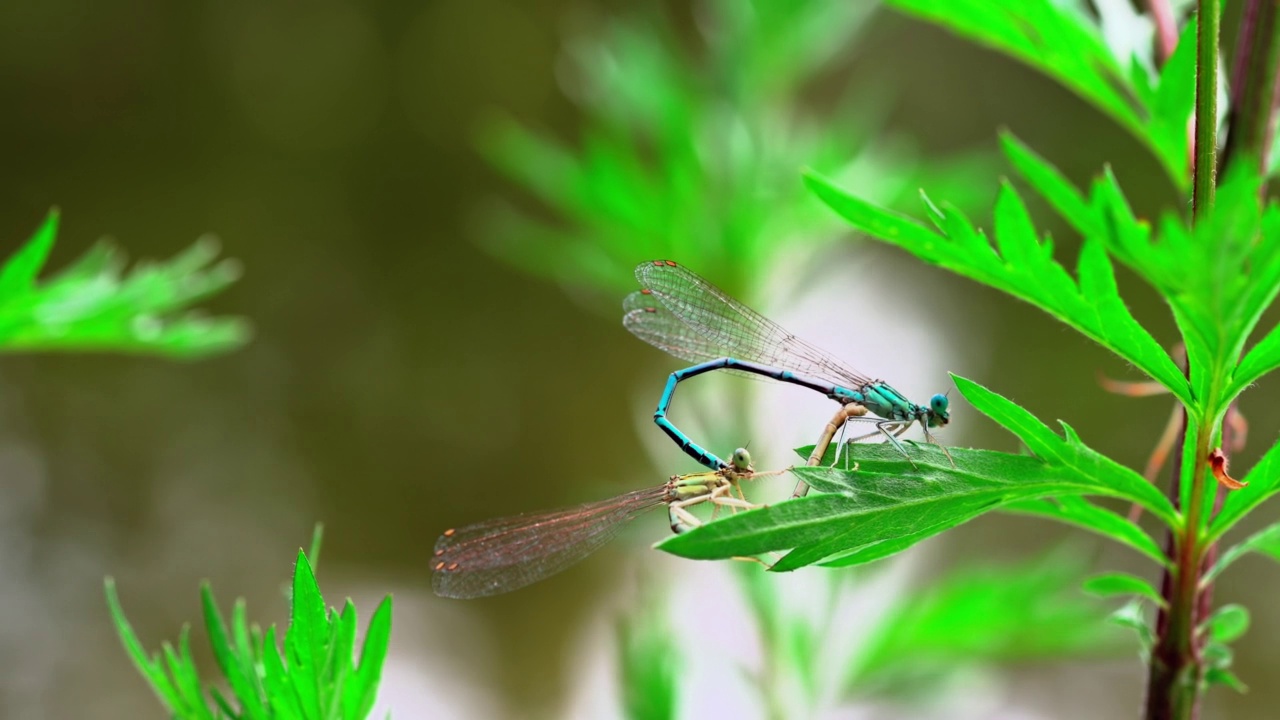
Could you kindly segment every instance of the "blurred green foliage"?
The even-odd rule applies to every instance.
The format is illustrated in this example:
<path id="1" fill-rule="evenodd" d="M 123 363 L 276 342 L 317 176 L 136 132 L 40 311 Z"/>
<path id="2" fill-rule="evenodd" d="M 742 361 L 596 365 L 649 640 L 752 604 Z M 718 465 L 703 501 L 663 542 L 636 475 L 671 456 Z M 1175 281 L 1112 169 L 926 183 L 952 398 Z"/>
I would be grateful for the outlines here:
<path id="1" fill-rule="evenodd" d="M 875 621 L 867 639 L 846 663 L 845 692 L 852 696 L 886 695 L 905 700 L 927 697 L 926 690 L 948 676 L 968 668 L 991 668 L 998 665 L 1113 656 L 1131 645 L 1104 624 L 1105 610 L 1097 603 L 1081 602 L 1078 580 L 1088 567 L 1082 556 L 1066 547 L 1021 564 L 1003 567 L 978 565 L 958 568 L 896 604 Z"/>
<path id="2" fill-rule="evenodd" d="M 801 246 L 811 262 L 842 234 L 838 222 L 803 190 L 799 172 L 809 166 L 830 174 L 891 205 L 910 197 L 923 185 L 965 204 L 986 198 L 968 179 L 991 171 L 985 153 L 922 161 L 907 138 L 883 128 L 892 93 L 885 89 L 841 90 L 834 107 L 819 109 L 810 97 L 815 88 L 842 83 L 832 72 L 850 59 L 875 4 L 863 3 L 716 0 L 697 6 L 698 46 L 691 48 L 666 20 L 655 16 L 612 22 L 589 37 L 576 38 L 569 43 L 561 81 L 583 113 L 580 141 L 573 148 L 504 117 L 492 120 L 481 135 L 481 147 L 497 168 L 536 197 L 541 208 L 495 200 L 485 211 L 485 245 L 499 258 L 548 279 L 616 294 L 631 288 L 631 268 L 645 259 L 673 257 L 709 273 L 731 294 L 749 299 L 773 264 Z"/>
<path id="3" fill-rule="evenodd" d="M 635 605 L 637 609 L 620 619 L 617 625 L 619 676 L 622 692 L 622 714 L 630 720 L 676 720 L 679 716 L 680 677 L 683 657 L 666 615 L 661 593 L 653 584 L 646 582 Z"/>
<path id="4" fill-rule="evenodd" d="M 70 266 L 44 280 L 37 279 L 55 242 L 59 215 L 52 210 L 32 238 L 0 267 L 0 352 L 101 351 L 193 358 L 224 352 L 241 346 L 249 339 L 249 325 L 240 318 L 209 318 L 188 310 L 190 306 L 220 292 L 241 276 L 239 265 L 231 260 L 217 261 L 218 243 L 205 237 L 168 262 L 142 262 L 126 272 L 124 256 L 107 241 L 101 241 Z"/>

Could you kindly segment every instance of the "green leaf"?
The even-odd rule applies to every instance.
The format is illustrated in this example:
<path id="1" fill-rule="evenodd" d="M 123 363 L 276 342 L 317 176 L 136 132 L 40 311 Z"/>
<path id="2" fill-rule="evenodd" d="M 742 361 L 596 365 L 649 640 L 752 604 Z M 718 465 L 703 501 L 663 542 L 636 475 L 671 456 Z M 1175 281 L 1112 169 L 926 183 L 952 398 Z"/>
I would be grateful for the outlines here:
<path id="1" fill-rule="evenodd" d="M 53 242 L 57 214 L 52 214 L 35 237 L 0 269 L 0 351 L 102 351 L 196 357 L 232 349 L 248 341 L 249 327 L 241 318 L 207 318 L 187 311 L 190 306 L 225 289 L 240 276 L 239 264 L 229 260 L 217 261 L 218 245 L 212 238 L 204 238 L 166 263 L 141 263 L 128 274 L 118 253 L 101 243 L 62 272 L 38 283 L 35 278 Z"/>
<path id="2" fill-rule="evenodd" d="M 355 719 L 367 717 L 375 702 L 384 663 L 387 656 L 390 638 L 392 610 L 392 597 L 388 594 L 374 611 L 367 628 L 361 653 L 353 675 L 346 686 L 343 705 L 344 717 Z"/>
<path id="3" fill-rule="evenodd" d="M 120 603 L 114 581 L 110 576 L 104 580 L 104 586 L 108 608 L 118 635 L 125 649 L 135 666 L 148 682 L 165 707 L 171 712 L 181 714 L 189 713 L 194 710 L 186 705 L 177 687 L 169 678 L 158 656 L 148 655 L 136 633 L 127 619 Z"/>
<path id="4" fill-rule="evenodd" d="M 1071 470 L 1092 482 L 1111 487 L 1112 493 L 1092 493 L 1125 497 L 1141 505 L 1171 527 L 1177 527 L 1179 515 L 1168 499 L 1162 493 L 1134 471 L 1111 460 L 1084 445 L 1069 426 L 1062 422 L 1066 437 L 1065 441 L 1028 412 L 1010 401 L 965 378 L 952 374 L 952 378 L 960 392 L 975 408 L 1015 434 L 1033 453 L 1051 466 L 1060 466 Z"/>
<path id="5" fill-rule="evenodd" d="M 1092 236 L 1102 233 L 1102 227 L 1093 209 L 1085 198 L 1058 169 L 1050 164 L 1010 133 L 1004 130 L 1000 135 L 1002 149 L 1009 162 L 1040 196 L 1074 228 L 1084 236 Z"/>
<path id="6" fill-rule="evenodd" d="M 986 237 L 955 209 L 944 205 L 945 231 L 935 232 L 902 215 L 875 206 L 836 187 L 831 181 L 810 171 L 804 179 L 814 193 L 858 229 L 907 250 L 919 258 L 1032 303 L 1122 357 L 1167 387 L 1174 395 L 1190 405 L 1193 400 L 1186 378 L 1159 344 L 1133 317 L 1118 294 L 1113 269 L 1100 241 L 1086 238 L 1079 260 L 1079 285 L 1052 256 L 1052 244 L 1038 240 L 1023 203 L 1011 186 L 1004 184 L 996 210 L 997 254 Z"/>
<path id="7" fill-rule="evenodd" d="M 1229 687 L 1241 693 L 1247 692 L 1248 688 L 1235 674 L 1228 670 L 1221 668 L 1209 668 L 1205 673 L 1205 683 L 1210 686 L 1217 685 L 1221 685 Z"/>
<path id="8" fill-rule="evenodd" d="M 1156 605 L 1162 607 L 1167 604 L 1159 592 L 1144 579 L 1123 572 L 1109 572 L 1092 577 L 1086 580 L 1083 586 L 1084 590 L 1100 597 L 1109 597 L 1121 595 L 1133 595 L 1153 601 Z"/>
<path id="9" fill-rule="evenodd" d="M 964 37 L 1007 54 L 1046 74 L 1102 111 L 1149 147 L 1179 190 L 1186 190 L 1191 182 L 1187 164 L 1185 114 L 1186 93 L 1195 86 L 1189 83 L 1185 57 L 1170 58 L 1153 93 L 1135 84 L 1131 57 L 1115 58 L 1103 40 L 1100 31 L 1084 14 L 1071 12 L 1062 4 L 1044 0 L 890 0 L 889 5 L 912 15 L 943 26 Z M 1183 120 L 1181 148 L 1168 129 L 1176 124 L 1179 115 Z M 1179 50 L 1190 54 L 1194 71 L 1194 51 L 1184 50 L 1180 42 Z M 1151 104 L 1145 108 L 1141 101 L 1149 99 Z"/>
<path id="10" fill-rule="evenodd" d="M 1256 533 L 1240 543 L 1231 547 L 1221 554 L 1218 560 L 1202 579 L 1201 583 L 1210 583 L 1229 566 L 1241 557 L 1251 552 L 1257 552 L 1268 556 L 1280 563 L 1280 522 L 1271 525 Z"/>
<path id="11" fill-rule="evenodd" d="M 1142 602 L 1134 600 L 1114 612 L 1109 618 L 1109 622 L 1131 629 L 1136 633 L 1145 653 L 1149 653 L 1154 643 L 1152 631 L 1145 617 Z"/>
<path id="12" fill-rule="evenodd" d="M 791 549 L 772 569 L 782 572 L 862 550 L 867 558 L 884 556 L 869 547 L 888 542 L 895 551 L 903 548 L 902 539 L 921 540 L 1006 503 L 1056 495 L 1098 494 L 1136 499 L 1131 491 L 1136 487 L 1143 503 L 1151 502 L 1151 487 L 1139 477 L 1135 486 L 1103 463 L 1089 459 L 1087 447 L 1057 441 L 1064 449 L 1057 461 L 979 450 L 951 449 L 956 468 L 936 446 L 912 445 L 909 450 L 916 469 L 888 444 L 856 444 L 845 448 L 860 469 L 851 472 L 833 468 L 794 468 L 793 473 L 815 487 L 843 487 L 841 492 L 811 496 L 729 516 L 664 540 L 658 548 L 693 559 L 717 559 Z M 1173 510 L 1156 491 L 1153 513 L 1168 515 Z"/>
<path id="13" fill-rule="evenodd" d="M 254 665 L 256 660 L 243 646 L 236 648 L 232 646 L 230 634 L 218 609 L 209 582 L 201 584 L 201 597 L 206 629 L 215 658 L 234 694 L 239 700 L 246 718 L 265 720 L 270 717 L 263 703 Z M 234 614 L 236 624 L 244 623 L 244 602 L 238 600 Z"/>
<path id="14" fill-rule="evenodd" d="M 301 694 L 295 687 L 295 681 L 283 659 L 278 641 L 276 628 L 272 626 L 266 632 L 263 643 L 263 651 L 261 655 L 263 667 L 263 683 L 273 711 L 283 718 L 300 718 L 314 717 L 307 715 L 302 704 Z"/>
<path id="15" fill-rule="evenodd" d="M 946 522 L 928 525 L 924 530 L 878 541 L 860 546 L 850 551 L 838 553 L 818 563 L 824 567 L 847 567 L 869 563 L 893 555 L 914 545 L 919 542 L 972 519 L 976 515 L 962 512 L 955 512 Z M 991 507 L 989 503 L 978 504 L 978 513 Z"/>
<path id="16" fill-rule="evenodd" d="M 636 604 L 635 609 L 617 622 L 619 678 L 621 689 L 622 716 L 630 720 L 674 720 L 679 717 L 679 694 L 681 683 L 682 649 L 671 630 L 669 621 L 665 614 L 665 604 L 659 600 L 655 591 L 642 586 L 640 602 Z"/>
<path id="17" fill-rule="evenodd" d="M 0 303 L 4 303 L 9 299 L 30 292 L 40 271 L 43 267 L 54 244 L 59 220 L 59 213 L 56 208 L 50 210 L 44 221 L 34 234 L 0 269 Z"/>
<path id="18" fill-rule="evenodd" d="M 162 644 L 162 652 L 166 661 L 166 665 L 180 695 L 188 716 L 198 718 L 212 718 L 213 714 L 208 709 L 203 697 L 201 684 L 196 667 L 190 653 L 189 642 L 189 626 L 184 625 L 179 636 L 179 650 L 175 650 L 173 646 L 167 642 Z"/>
<path id="19" fill-rule="evenodd" d="M 325 710 L 324 718 L 345 718 L 347 683 L 350 672 L 354 667 L 353 656 L 357 621 L 355 608 L 353 603 L 349 598 L 344 605 L 342 612 L 330 611 L 330 636 L 327 643 L 328 653 L 323 668 L 322 706 Z"/>
<path id="20" fill-rule="evenodd" d="M 890 691 L 905 698 L 920 697 L 921 685 L 972 666 L 987 667 L 995 663 L 1023 664 L 1040 659 L 1058 661 L 1073 657 L 1097 658 L 1125 650 L 1115 631 L 1101 622 L 1105 616 L 1102 604 L 1081 594 L 1075 589 L 1087 562 L 1068 548 L 1047 553 L 1014 567 L 983 565 L 961 568 L 939 578 L 929 578 L 927 584 L 890 603 L 866 630 L 847 664 L 846 689 L 860 695 Z"/>
<path id="21" fill-rule="evenodd" d="M 1002 512 L 1033 515 L 1050 518 L 1086 529 L 1101 534 L 1128 546 L 1164 566 L 1171 566 L 1170 562 L 1154 539 L 1138 525 L 1119 515 L 1078 496 L 1060 496 L 1052 499 L 1036 500 L 1010 504 L 1003 507 Z"/>
<path id="22" fill-rule="evenodd" d="M 305 714 L 309 717 L 321 717 L 324 694 L 323 669 L 330 629 L 324 602 L 304 552 L 299 551 L 293 578 L 291 620 L 285 638 L 285 646 L 293 684 Z"/>
<path id="23" fill-rule="evenodd" d="M 841 132 L 822 132 L 804 90 L 849 55 L 875 6 L 869 3 L 718 2 L 700 17 L 698 33 L 692 36 L 653 13 L 629 14 L 568 42 L 564 64 L 575 79 L 572 97 L 582 114 L 577 145 L 563 142 L 503 117 L 488 122 L 477 139 L 482 152 L 499 171 L 525 190 L 540 207 L 525 212 L 502 200 L 483 210 L 482 243 L 495 255 L 543 278 L 615 292 L 628 286 L 637 257 L 677 257 L 688 266 L 705 268 L 727 292 L 750 302 L 741 290 L 759 292 L 756 279 L 801 241 L 812 251 L 841 237 L 841 226 L 795 182 L 795 169 L 806 162 L 862 183 L 882 201 L 894 203 L 923 187 L 949 186 L 957 203 L 978 194 L 970 179 L 989 162 L 973 162 L 974 153 L 923 161 L 909 141 L 885 130 L 889 92 L 842 93 L 821 119 Z"/>
<path id="24" fill-rule="evenodd" d="M 1240 637 L 1247 631 L 1250 620 L 1248 610 L 1243 606 L 1236 604 L 1228 604 L 1217 609 L 1204 624 L 1212 640 L 1224 644 L 1232 642 Z"/>
<path id="25" fill-rule="evenodd" d="M 1280 251 L 1280 211 L 1274 202 L 1269 202 L 1261 217 L 1260 226 L 1253 252 L 1238 256 L 1247 267 L 1249 280 L 1242 283 L 1242 279 L 1232 279 L 1232 286 L 1243 284 L 1243 299 L 1236 300 L 1237 334 L 1241 343 L 1252 330 L 1263 312 L 1273 303 L 1280 286 Z M 1231 387 L 1226 394 L 1230 399 L 1268 373 L 1280 367 L 1280 325 L 1273 329 L 1246 354 L 1234 370 Z M 1236 271 L 1243 274 L 1243 268 Z"/>

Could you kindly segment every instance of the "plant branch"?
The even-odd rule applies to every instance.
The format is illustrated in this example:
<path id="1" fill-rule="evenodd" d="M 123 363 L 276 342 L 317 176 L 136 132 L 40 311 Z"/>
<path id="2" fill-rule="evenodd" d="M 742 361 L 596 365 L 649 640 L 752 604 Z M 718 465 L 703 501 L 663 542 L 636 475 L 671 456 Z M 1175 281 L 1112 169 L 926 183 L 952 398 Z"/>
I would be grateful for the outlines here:
<path id="1" fill-rule="evenodd" d="M 1213 419 L 1217 417 L 1212 397 L 1202 399 L 1208 404 L 1186 409 L 1181 453 L 1177 456 L 1170 496 L 1177 502 L 1186 497 L 1181 527 L 1171 532 L 1166 544 L 1175 567 L 1163 577 L 1162 590 L 1166 609 L 1159 614 L 1156 627 L 1156 642 L 1151 654 L 1145 713 L 1146 720 L 1193 720 L 1198 714 L 1203 667 L 1196 629 L 1203 613 L 1198 587 L 1205 555 L 1200 533 L 1206 517 L 1206 483 L 1209 454 L 1213 443 Z M 1198 16 L 1193 195 L 1193 222 L 1198 223 L 1212 212 L 1216 177 L 1217 118 L 1217 60 L 1219 48 L 1219 0 L 1198 0 Z M 1213 368 L 1187 368 L 1191 371 L 1207 372 Z"/>
<path id="2" fill-rule="evenodd" d="M 1199 0 L 1197 18 L 1198 22 L 1195 115 L 1195 156 L 1192 205 L 1194 221 L 1198 221 L 1207 215 L 1213 204 L 1216 178 L 1217 132 L 1217 84 L 1219 41 L 1220 0 Z"/>
<path id="3" fill-rule="evenodd" d="M 1280 39 L 1276 3 L 1272 0 L 1248 0 L 1242 18 L 1238 44 L 1230 81 L 1231 103 L 1228 120 L 1231 131 L 1227 137 L 1221 160 L 1223 172 L 1234 157 L 1241 154 L 1265 160 L 1269 150 L 1276 85 L 1277 63 L 1280 58 Z"/>

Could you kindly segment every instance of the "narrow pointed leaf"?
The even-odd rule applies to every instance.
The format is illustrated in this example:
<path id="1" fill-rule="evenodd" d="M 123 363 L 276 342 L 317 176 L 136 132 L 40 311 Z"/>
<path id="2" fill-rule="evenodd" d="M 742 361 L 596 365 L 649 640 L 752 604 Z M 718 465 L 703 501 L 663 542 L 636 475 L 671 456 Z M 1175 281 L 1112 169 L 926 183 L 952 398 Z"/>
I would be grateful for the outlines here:
<path id="1" fill-rule="evenodd" d="M 0 267 L 0 303 L 12 301 L 15 297 L 30 292 L 34 286 L 38 275 L 46 261 L 55 241 L 59 219 L 59 212 L 55 208 L 49 212 L 39 228 L 23 246 Z"/>

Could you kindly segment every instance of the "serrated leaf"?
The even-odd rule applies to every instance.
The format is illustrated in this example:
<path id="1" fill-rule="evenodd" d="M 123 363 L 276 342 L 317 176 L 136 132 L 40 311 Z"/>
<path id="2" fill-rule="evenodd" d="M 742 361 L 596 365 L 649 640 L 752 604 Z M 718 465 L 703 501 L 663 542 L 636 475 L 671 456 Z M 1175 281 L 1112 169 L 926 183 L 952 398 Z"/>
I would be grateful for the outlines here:
<path id="1" fill-rule="evenodd" d="M 1083 445 L 1064 422 L 1069 437 L 1064 441 L 1028 412 L 1005 398 L 965 378 L 952 374 L 952 378 L 960 392 L 975 408 L 1012 432 L 1038 457 L 1051 465 L 1061 465 L 1097 483 L 1111 487 L 1114 494 L 1128 498 L 1141 505 L 1171 527 L 1177 527 L 1179 515 L 1165 496 L 1138 474 Z"/>
<path id="2" fill-rule="evenodd" d="M 877 207 L 840 189 L 829 180 L 810 171 L 804 179 L 814 193 L 859 230 L 903 248 L 923 260 L 1005 292 L 1037 306 L 1112 351 L 1167 387 L 1174 395 L 1190 405 L 1193 401 L 1188 381 L 1159 343 L 1135 320 L 1117 293 L 1113 270 L 1104 250 L 1087 240 L 1081 255 L 1081 280 L 1079 286 L 1051 255 L 1040 250 L 1042 244 L 1035 236 L 1015 191 L 1006 185 L 1002 192 L 1004 221 L 996 225 L 1000 249 L 1014 257 L 997 256 L 984 236 L 961 213 L 947 207 L 945 231 L 935 232 L 902 215 Z"/>
<path id="3" fill-rule="evenodd" d="M 1144 579 L 1123 572 L 1109 572 L 1089 578 L 1084 582 L 1083 587 L 1085 591 L 1102 597 L 1109 597 L 1121 595 L 1133 595 L 1153 601 L 1158 606 L 1166 605 L 1165 601 L 1157 590 Z"/>
<path id="4" fill-rule="evenodd" d="M 664 540 L 658 548 L 693 559 L 717 559 L 791 549 L 772 569 L 782 571 L 849 554 L 860 549 L 907 538 L 921 540 L 1004 504 L 1039 496 L 1094 494 L 1135 498 L 1128 492 L 1137 487 L 1144 503 L 1151 502 L 1151 487 L 1139 477 L 1136 486 L 1116 477 L 1109 467 L 1095 461 L 1075 462 L 1087 456 L 1087 447 L 1064 447 L 1057 465 L 1042 459 L 980 450 L 951 449 L 956 468 L 936 446 L 909 446 L 915 469 L 890 445 L 856 444 L 845 448 L 860 469 L 851 472 L 833 468 L 794 468 L 793 473 L 810 484 L 825 487 L 843 486 L 842 492 L 810 496 L 726 517 Z M 1157 491 L 1153 512 L 1168 517 L 1172 509 Z M 870 549 L 867 556 L 882 556 Z M 1078 465 L 1069 468 L 1062 460 Z"/>

